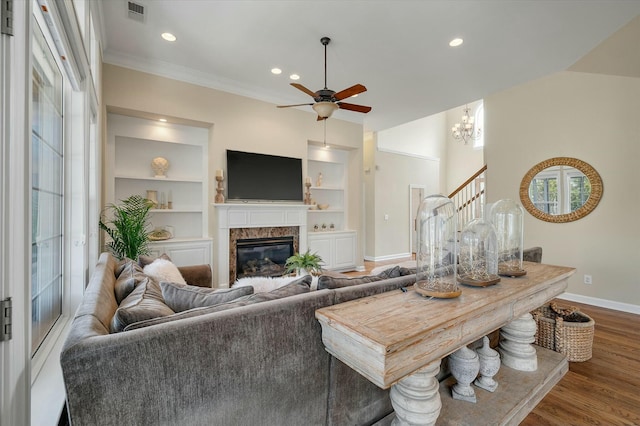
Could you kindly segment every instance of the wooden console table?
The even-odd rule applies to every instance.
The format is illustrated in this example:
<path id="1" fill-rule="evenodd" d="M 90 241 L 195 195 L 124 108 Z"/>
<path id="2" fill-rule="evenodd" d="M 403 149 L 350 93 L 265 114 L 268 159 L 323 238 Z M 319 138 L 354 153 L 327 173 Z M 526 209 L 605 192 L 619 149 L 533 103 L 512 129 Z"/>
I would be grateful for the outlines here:
<path id="1" fill-rule="evenodd" d="M 500 349 L 504 365 L 523 371 L 533 371 L 537 369 L 536 351 L 531 344 L 535 331 L 535 323 L 529 312 L 561 294 L 567 287 L 569 277 L 575 272 L 574 268 L 524 262 L 526 276 L 516 278 L 503 278 L 498 284 L 483 288 L 462 286 L 462 295 L 454 299 L 431 299 L 421 296 L 410 287 L 407 292 L 393 291 L 319 309 L 315 314 L 322 327 L 322 339 L 327 351 L 384 390 L 391 387 L 391 398 L 396 414 L 395 424 L 431 425 L 436 423 L 442 404 L 438 391 L 439 385 L 437 378 L 441 359 L 460 348 L 503 326 Z"/>

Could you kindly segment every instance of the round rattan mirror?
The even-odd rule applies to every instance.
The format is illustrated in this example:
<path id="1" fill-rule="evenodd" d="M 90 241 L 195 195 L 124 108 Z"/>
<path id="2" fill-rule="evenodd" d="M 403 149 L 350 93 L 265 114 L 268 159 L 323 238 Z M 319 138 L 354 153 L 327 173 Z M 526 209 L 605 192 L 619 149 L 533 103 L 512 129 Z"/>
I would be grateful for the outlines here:
<path id="1" fill-rule="evenodd" d="M 527 172 L 521 182 L 519 194 L 523 206 L 530 214 L 539 219 L 547 222 L 560 223 L 575 221 L 589 214 L 598 204 L 603 194 L 603 185 L 601 177 L 593 167 L 584 161 L 568 157 L 556 157 L 538 163 Z"/>

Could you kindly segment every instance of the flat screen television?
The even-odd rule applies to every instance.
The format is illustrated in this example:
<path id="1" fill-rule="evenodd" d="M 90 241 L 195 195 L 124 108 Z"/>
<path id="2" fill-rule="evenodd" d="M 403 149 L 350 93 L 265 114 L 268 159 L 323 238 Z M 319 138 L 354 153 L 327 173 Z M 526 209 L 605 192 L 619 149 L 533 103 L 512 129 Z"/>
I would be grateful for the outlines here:
<path id="1" fill-rule="evenodd" d="M 303 202 L 302 159 L 238 151 L 227 150 L 227 201 L 260 201 Z"/>

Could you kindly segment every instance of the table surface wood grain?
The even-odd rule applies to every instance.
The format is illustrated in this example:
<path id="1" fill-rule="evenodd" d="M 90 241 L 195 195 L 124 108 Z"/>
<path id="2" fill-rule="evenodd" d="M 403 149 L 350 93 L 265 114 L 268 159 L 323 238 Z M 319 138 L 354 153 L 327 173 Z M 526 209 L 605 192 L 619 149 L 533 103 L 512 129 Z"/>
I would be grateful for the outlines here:
<path id="1" fill-rule="evenodd" d="M 324 345 L 329 352 L 380 387 L 386 389 L 399 380 L 431 362 L 438 361 L 462 346 L 470 343 L 543 304 L 560 294 L 566 289 L 569 277 L 575 272 L 575 268 L 524 262 L 525 276 L 514 278 L 502 278 L 500 282 L 488 287 L 474 287 L 461 285 L 463 295 L 454 299 L 436 299 L 422 296 L 410 287 L 404 292 L 397 290 L 363 298 L 316 310 L 316 316 L 322 327 Z"/>

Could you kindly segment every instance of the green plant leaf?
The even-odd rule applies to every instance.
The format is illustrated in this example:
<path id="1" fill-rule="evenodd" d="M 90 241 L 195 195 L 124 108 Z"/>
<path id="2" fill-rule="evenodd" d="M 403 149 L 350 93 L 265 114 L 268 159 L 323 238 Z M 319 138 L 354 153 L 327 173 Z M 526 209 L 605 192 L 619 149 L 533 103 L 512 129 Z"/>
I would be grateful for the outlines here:
<path id="1" fill-rule="evenodd" d="M 148 222 L 149 215 L 149 211 L 153 205 L 151 201 L 138 195 L 133 195 L 122 201 L 120 205 L 111 204 L 107 206 L 101 215 L 99 222 L 99 228 L 106 232 L 111 241 L 106 243 L 106 247 L 113 255 L 119 259 L 126 257 L 137 260 L 139 256 L 149 254 L 149 239 L 148 235 L 150 226 Z M 110 213 L 111 219 L 107 219 L 106 214 Z"/>
<path id="2" fill-rule="evenodd" d="M 308 273 L 320 273 L 322 270 L 322 266 L 324 262 L 318 254 L 315 253 L 311 254 L 309 249 L 303 254 L 297 253 L 287 259 L 285 263 L 286 268 L 286 273 L 297 272 L 301 269 L 305 269 Z"/>

